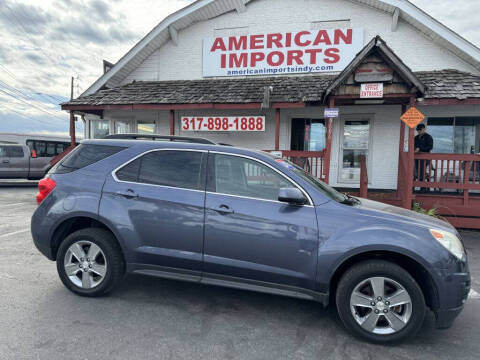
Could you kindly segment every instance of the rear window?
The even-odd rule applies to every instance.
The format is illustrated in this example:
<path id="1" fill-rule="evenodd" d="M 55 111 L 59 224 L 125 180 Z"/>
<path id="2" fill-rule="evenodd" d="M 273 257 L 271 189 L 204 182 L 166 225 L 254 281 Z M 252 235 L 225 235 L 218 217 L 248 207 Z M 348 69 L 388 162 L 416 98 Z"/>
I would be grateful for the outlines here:
<path id="1" fill-rule="evenodd" d="M 75 171 L 95 163 L 115 154 L 124 149 L 123 147 L 103 145 L 85 144 L 81 144 L 70 154 L 57 165 L 52 171 L 52 173 L 60 174 L 63 173 L 67 173 Z"/>

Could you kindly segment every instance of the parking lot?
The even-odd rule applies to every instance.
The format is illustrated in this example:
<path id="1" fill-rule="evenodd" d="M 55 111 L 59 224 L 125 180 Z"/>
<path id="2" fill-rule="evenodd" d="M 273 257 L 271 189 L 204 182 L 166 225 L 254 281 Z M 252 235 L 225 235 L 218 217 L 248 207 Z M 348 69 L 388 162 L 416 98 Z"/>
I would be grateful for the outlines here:
<path id="1" fill-rule="evenodd" d="M 107 359 L 157 358 L 162 359 L 314 359 L 375 359 L 379 358 L 400 359 L 478 359 L 480 352 L 480 295 L 473 290 L 466 307 L 451 329 L 440 331 L 433 328 L 433 315 L 429 314 L 419 335 L 407 343 L 396 346 L 380 346 L 363 343 L 352 338 L 343 328 L 334 311 L 322 309 L 317 303 L 300 300 L 236 290 L 129 275 L 120 288 L 107 297 L 94 299 L 78 297 L 64 288 L 57 275 L 55 264 L 44 257 L 34 248 L 29 230 L 30 217 L 35 209 L 35 188 L 0 188 L 0 209 L 2 216 L 0 229 L 0 359 Z M 463 235 L 469 255 L 473 279 L 472 288 L 480 291 L 480 232 L 464 231 Z"/>

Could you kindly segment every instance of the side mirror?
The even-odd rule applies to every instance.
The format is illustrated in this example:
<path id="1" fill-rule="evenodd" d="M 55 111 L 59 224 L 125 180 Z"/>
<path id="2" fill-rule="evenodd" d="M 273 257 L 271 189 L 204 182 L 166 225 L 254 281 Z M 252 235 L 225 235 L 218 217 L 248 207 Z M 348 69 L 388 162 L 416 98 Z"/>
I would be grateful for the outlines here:
<path id="1" fill-rule="evenodd" d="M 307 200 L 303 193 L 297 188 L 281 188 L 279 191 L 278 201 L 287 203 L 295 205 L 304 205 L 307 201 Z"/>

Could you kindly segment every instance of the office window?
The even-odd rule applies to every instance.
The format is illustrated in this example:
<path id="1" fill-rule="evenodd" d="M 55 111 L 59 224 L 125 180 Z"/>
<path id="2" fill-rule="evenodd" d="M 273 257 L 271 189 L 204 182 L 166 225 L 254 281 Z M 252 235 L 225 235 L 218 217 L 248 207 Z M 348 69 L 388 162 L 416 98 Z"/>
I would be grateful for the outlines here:
<path id="1" fill-rule="evenodd" d="M 146 121 L 140 120 L 142 121 L 137 121 L 137 132 L 140 134 L 154 134 L 155 132 L 155 123 L 152 119 L 152 121 Z"/>
<path id="2" fill-rule="evenodd" d="M 109 135 L 110 131 L 110 124 L 109 120 L 93 120 L 91 121 L 90 122 L 90 137 L 94 139 L 99 138 L 103 138 L 108 135 Z"/>
<path id="3" fill-rule="evenodd" d="M 432 152 L 437 153 L 459 153 L 463 154 L 479 152 L 477 136 L 477 126 L 480 122 L 480 117 L 440 117 L 438 118 L 429 118 L 427 124 L 428 125 L 427 132 L 433 137 L 434 143 Z"/>

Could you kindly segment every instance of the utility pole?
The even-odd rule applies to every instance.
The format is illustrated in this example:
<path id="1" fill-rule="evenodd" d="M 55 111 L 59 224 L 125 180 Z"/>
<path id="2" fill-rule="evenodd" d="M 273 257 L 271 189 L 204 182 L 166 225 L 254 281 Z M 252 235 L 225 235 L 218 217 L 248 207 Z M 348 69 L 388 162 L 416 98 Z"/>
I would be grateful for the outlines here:
<path id="1" fill-rule="evenodd" d="M 76 146 L 75 124 L 75 119 L 74 112 L 72 111 L 70 111 L 70 130 L 71 146 L 74 147 Z M 69 99 L 73 100 L 74 84 L 74 78 L 72 75 L 71 80 L 71 98 Z"/>

